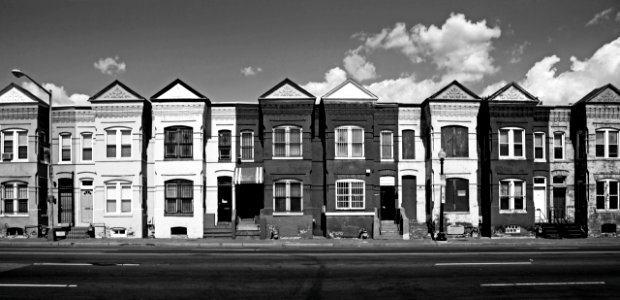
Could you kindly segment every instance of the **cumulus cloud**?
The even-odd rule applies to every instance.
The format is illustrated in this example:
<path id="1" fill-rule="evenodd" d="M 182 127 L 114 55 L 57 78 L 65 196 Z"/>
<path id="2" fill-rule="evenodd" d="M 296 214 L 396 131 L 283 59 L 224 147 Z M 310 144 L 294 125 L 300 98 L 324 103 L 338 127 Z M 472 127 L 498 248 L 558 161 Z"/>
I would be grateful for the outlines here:
<path id="1" fill-rule="evenodd" d="M 261 72 L 263 71 L 261 67 L 257 67 L 247 66 L 249 67 L 242 68 L 241 71 L 242 74 L 247 77 L 256 75 Z"/>
<path id="2" fill-rule="evenodd" d="M 414 74 L 409 76 L 401 77 L 394 79 L 388 79 L 370 84 L 371 85 L 364 86 L 373 93 L 378 96 L 381 102 L 415 103 L 419 103 L 430 96 L 449 83 L 447 80 L 439 80 L 439 81 L 428 79 L 417 81 Z"/>
<path id="3" fill-rule="evenodd" d="M 616 21 L 620 22 L 620 11 L 618 11 L 617 15 L 616 13 L 615 21 Z"/>
<path id="4" fill-rule="evenodd" d="M 96 62 L 94 63 L 94 67 L 99 70 L 103 74 L 109 75 L 111 76 L 125 72 L 126 68 L 125 62 L 121 62 L 119 57 L 115 56 L 114 58 L 110 57 L 105 58 L 101 58 Z"/>
<path id="5" fill-rule="evenodd" d="M 612 8 L 608 8 L 594 15 L 594 17 L 586 23 L 586 27 L 595 25 L 600 23 L 605 20 L 609 20 L 613 9 Z M 616 16 L 616 19 L 618 19 L 618 16 Z"/>
<path id="6" fill-rule="evenodd" d="M 346 72 L 339 67 L 336 67 L 331 69 L 325 73 L 323 81 L 317 82 L 309 82 L 301 86 L 306 90 L 318 97 L 322 96 L 338 85 L 346 80 L 347 76 Z"/>
<path id="7" fill-rule="evenodd" d="M 59 86 L 52 83 L 42 83 L 43 87 L 48 90 L 52 91 L 53 102 L 53 106 L 64 106 L 87 105 L 91 104 L 87 101 L 90 97 L 88 95 L 76 93 L 69 95 L 63 86 Z M 47 103 L 49 98 L 49 96 L 38 87 L 34 83 L 26 81 L 21 84 L 23 88 L 24 88 Z"/>
<path id="8" fill-rule="evenodd" d="M 364 56 L 359 53 L 362 49 L 361 47 L 354 50 L 348 51 L 346 56 L 343 60 L 344 68 L 355 80 L 362 81 L 376 78 L 376 73 L 374 64 L 368 62 Z"/>
<path id="9" fill-rule="evenodd" d="M 521 44 L 516 45 L 509 53 L 511 57 L 510 58 L 509 63 L 514 64 L 515 64 L 521 61 L 521 56 L 522 56 L 524 52 L 526 47 L 528 47 L 531 43 L 527 41 L 526 41 Z"/>

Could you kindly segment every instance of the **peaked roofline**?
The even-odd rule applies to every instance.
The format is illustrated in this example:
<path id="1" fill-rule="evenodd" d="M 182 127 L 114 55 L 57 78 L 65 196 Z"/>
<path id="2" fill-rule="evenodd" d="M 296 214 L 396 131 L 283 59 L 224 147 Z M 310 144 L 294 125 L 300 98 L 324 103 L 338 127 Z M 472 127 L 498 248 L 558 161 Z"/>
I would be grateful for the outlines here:
<path id="1" fill-rule="evenodd" d="M 435 98 L 452 86 L 455 85 L 472 97 L 476 100 L 481 100 L 481 97 L 476 94 L 467 88 L 459 82 L 456 80 L 454 80 L 448 84 L 441 89 L 437 92 L 430 96 L 425 100 L 437 100 L 441 98 Z M 463 100 L 471 100 L 469 99 L 443 99 L 446 100 L 454 100 L 458 101 Z"/>
<path id="2" fill-rule="evenodd" d="M 311 93 L 304 89 L 293 81 L 288 78 L 285 78 L 285 79 L 281 81 L 270 89 L 261 95 L 259 96 L 259 100 L 262 99 L 266 99 L 267 96 L 274 92 L 281 87 L 287 84 L 291 85 L 292 87 L 306 95 L 308 99 L 316 99 L 316 96 L 312 95 Z M 304 98 L 298 98 L 301 99 L 306 99 Z M 294 99 L 296 98 L 291 98 Z"/>
<path id="3" fill-rule="evenodd" d="M 514 87 L 522 93 L 532 100 L 539 102 L 540 100 L 536 97 L 531 94 L 514 81 L 512 81 L 504 86 L 494 93 L 486 98 L 486 100 L 491 101 L 496 97 L 511 87 Z"/>
<path id="4" fill-rule="evenodd" d="M 323 98 L 327 98 L 329 97 L 344 86 L 349 83 L 351 83 L 361 90 L 361 91 L 365 93 L 372 98 L 376 100 L 379 98 L 367 89 L 362 86 L 361 84 L 354 80 L 350 78 L 347 78 L 346 80 L 331 90 L 321 97 L 323 100 Z"/>
<path id="5" fill-rule="evenodd" d="M 620 95 L 620 91 L 617 87 L 610 83 L 607 84 L 602 86 L 598 88 L 596 88 L 591 91 L 574 104 L 574 105 L 587 102 L 599 95 L 601 93 L 608 88 Z M 604 102 L 600 102 L 598 103 L 602 103 Z"/>
<path id="6" fill-rule="evenodd" d="M 114 86 L 117 85 L 121 86 L 124 89 L 131 94 L 136 97 L 136 99 L 142 100 L 146 100 L 146 99 L 130 88 L 117 79 L 114 80 L 114 81 L 109 84 L 97 93 L 88 99 L 89 102 L 94 101 L 107 101 L 105 100 L 100 100 L 96 99 L 109 90 Z"/>
<path id="7" fill-rule="evenodd" d="M 152 96 L 149 98 L 152 100 L 158 101 L 167 100 L 180 100 L 175 98 L 171 99 L 157 99 L 158 97 L 162 95 L 176 85 L 179 84 L 197 96 L 202 100 L 209 100 L 208 98 L 187 84 L 183 81 L 181 79 L 177 78 L 169 84 Z M 189 100 L 199 100 L 197 99 L 186 99 Z"/>
<path id="8" fill-rule="evenodd" d="M 15 88 L 34 101 L 40 104 L 42 104 L 46 106 L 49 106 L 49 104 L 38 97 L 26 89 L 18 85 L 13 82 L 11 82 L 11 83 L 1 90 L 0 91 L 0 96 L 4 94 L 12 88 Z"/>

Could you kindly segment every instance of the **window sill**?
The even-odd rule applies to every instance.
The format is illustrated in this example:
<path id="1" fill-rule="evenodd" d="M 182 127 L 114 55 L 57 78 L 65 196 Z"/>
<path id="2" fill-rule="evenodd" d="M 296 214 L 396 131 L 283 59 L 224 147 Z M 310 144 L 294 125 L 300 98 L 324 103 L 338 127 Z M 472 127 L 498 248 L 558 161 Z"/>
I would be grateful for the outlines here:
<path id="1" fill-rule="evenodd" d="M 596 212 L 599 213 L 620 213 L 620 209 L 596 209 Z"/>
<path id="2" fill-rule="evenodd" d="M 164 213 L 164 216 L 167 217 L 192 217 L 195 215 L 192 213 Z"/>
<path id="3" fill-rule="evenodd" d="M 471 213 L 468 211 L 446 211 L 444 210 L 445 213 L 456 214 L 467 215 Z"/>
<path id="4" fill-rule="evenodd" d="M 500 210 L 499 214 L 527 214 L 527 211 L 525 210 Z"/>
<path id="5" fill-rule="evenodd" d="M 114 214 L 109 214 L 108 213 L 104 214 L 104 217 L 118 218 L 129 217 L 133 217 L 133 214 L 131 213 Z"/>
<path id="6" fill-rule="evenodd" d="M 254 162 L 254 159 L 242 159 L 239 161 L 243 163 L 248 162 Z"/>
<path id="7" fill-rule="evenodd" d="M 504 157 L 500 156 L 499 159 L 500 160 L 526 160 L 526 158 L 524 157 L 510 157 L 506 156 Z"/>
<path id="8" fill-rule="evenodd" d="M 303 212 L 273 212 L 273 216 L 281 216 L 285 217 L 288 216 L 302 216 L 304 215 Z"/>
<path id="9" fill-rule="evenodd" d="M 546 159 L 534 159 L 534 162 L 537 163 L 545 163 L 547 162 Z"/>
<path id="10" fill-rule="evenodd" d="M 189 161 L 193 160 L 193 157 L 190 157 L 186 158 L 164 158 L 164 161 Z"/>
<path id="11" fill-rule="evenodd" d="M 302 160 L 303 158 L 304 157 L 297 156 L 295 157 L 272 157 L 273 160 Z"/>
<path id="12" fill-rule="evenodd" d="M 393 163 L 394 161 L 394 159 L 381 159 L 380 162 L 384 162 Z"/>
<path id="13" fill-rule="evenodd" d="M 27 213 L 8 214 L 2 213 L 4 214 L 0 214 L 0 216 L 5 217 L 29 217 L 29 214 Z"/>
<path id="14" fill-rule="evenodd" d="M 16 163 L 29 162 L 29 160 L 27 159 L 14 159 L 10 160 L 4 160 L 1 162 L 6 163 Z"/>
<path id="15" fill-rule="evenodd" d="M 346 210 L 346 211 L 326 212 L 325 213 L 326 216 L 373 216 L 376 214 L 373 212 L 360 211 L 350 210 Z"/>
<path id="16" fill-rule="evenodd" d="M 334 157 L 335 160 L 365 160 L 365 157 Z"/>

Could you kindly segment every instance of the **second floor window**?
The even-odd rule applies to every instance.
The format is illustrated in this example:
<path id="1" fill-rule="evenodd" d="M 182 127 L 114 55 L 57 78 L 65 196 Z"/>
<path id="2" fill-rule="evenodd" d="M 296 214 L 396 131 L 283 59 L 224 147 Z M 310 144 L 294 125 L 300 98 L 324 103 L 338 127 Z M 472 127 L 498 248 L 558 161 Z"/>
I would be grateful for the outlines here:
<path id="1" fill-rule="evenodd" d="M 555 132 L 553 136 L 554 140 L 554 159 L 557 160 L 562 160 L 564 159 L 565 147 L 564 133 L 562 132 Z"/>
<path id="2" fill-rule="evenodd" d="M 189 215 L 193 214 L 193 182 L 186 180 L 170 180 L 165 183 L 165 215 Z"/>
<path id="3" fill-rule="evenodd" d="M 524 145 L 523 140 L 524 142 L 525 130 L 518 128 L 503 128 L 499 130 L 499 157 L 502 158 L 512 159 L 517 158 L 525 158 Z"/>
<path id="4" fill-rule="evenodd" d="M 441 128 L 441 140 L 442 148 L 445 152 L 447 157 L 468 157 L 468 128 L 461 126 L 445 126 Z"/>
<path id="5" fill-rule="evenodd" d="M 81 134 L 82 138 L 82 160 L 85 161 L 92 161 L 92 157 L 93 151 L 92 153 L 93 147 L 93 134 L 91 133 L 83 133 Z"/>
<path id="6" fill-rule="evenodd" d="M 537 160 L 545 160 L 545 133 L 539 132 L 535 132 L 533 136 L 534 136 L 534 159 Z"/>
<path id="7" fill-rule="evenodd" d="M 381 160 L 393 160 L 393 135 L 392 131 L 381 131 L 380 139 L 381 153 Z"/>
<path id="8" fill-rule="evenodd" d="M 27 160 L 28 155 L 27 134 L 27 130 L 6 130 L 2 132 L 2 161 Z"/>
<path id="9" fill-rule="evenodd" d="M 618 130 L 610 129 L 602 129 L 600 130 L 596 130 L 596 157 L 605 158 L 618 158 Z"/>
<path id="10" fill-rule="evenodd" d="M 363 128 L 355 126 L 342 126 L 337 128 L 336 127 L 335 136 L 335 158 L 364 158 L 364 132 Z"/>
<path id="11" fill-rule="evenodd" d="M 413 130 L 403 130 L 402 133 L 402 158 L 405 159 L 415 159 L 415 131 Z"/>
<path id="12" fill-rule="evenodd" d="M 273 157 L 299 158 L 302 157 L 302 130 L 300 127 L 290 126 L 281 126 L 273 129 Z"/>
<path id="13" fill-rule="evenodd" d="M 165 151 L 164 158 L 167 159 L 193 158 L 193 132 L 192 128 L 183 126 L 178 126 L 176 127 L 168 127 L 164 129 L 164 145 Z"/>
<path id="14" fill-rule="evenodd" d="M 302 212 L 302 203 L 303 195 L 302 188 L 303 184 L 299 181 L 295 180 L 281 180 L 274 182 L 274 212 Z"/>
<path id="15" fill-rule="evenodd" d="M 525 206 L 525 182 L 520 180 L 501 180 L 500 183 L 500 212 L 508 213 L 519 212 L 524 212 L 526 207 Z"/>
<path id="16" fill-rule="evenodd" d="M 253 160 L 254 148 L 253 132 L 251 131 L 242 131 L 241 134 L 241 160 L 244 161 L 251 161 Z"/>
<path id="17" fill-rule="evenodd" d="M 63 162 L 70 162 L 71 160 L 72 137 L 70 133 L 63 133 L 59 135 L 60 155 L 60 161 Z"/>
<path id="18" fill-rule="evenodd" d="M 220 130 L 218 133 L 218 141 L 219 161 L 222 162 L 230 162 L 231 160 L 231 146 L 232 142 L 231 131 L 229 130 Z"/>
<path id="19" fill-rule="evenodd" d="M 2 184 L 3 193 L 2 198 L 2 204 L 1 211 L 0 215 L 28 214 L 28 186 L 24 183 L 11 182 Z"/>
<path id="20" fill-rule="evenodd" d="M 619 210 L 619 185 L 618 181 L 612 180 L 602 180 L 596 182 L 596 209 L 601 210 Z"/>
<path id="21" fill-rule="evenodd" d="M 131 130 L 125 129 L 107 129 L 106 132 L 106 158 L 127 158 L 131 157 Z"/>

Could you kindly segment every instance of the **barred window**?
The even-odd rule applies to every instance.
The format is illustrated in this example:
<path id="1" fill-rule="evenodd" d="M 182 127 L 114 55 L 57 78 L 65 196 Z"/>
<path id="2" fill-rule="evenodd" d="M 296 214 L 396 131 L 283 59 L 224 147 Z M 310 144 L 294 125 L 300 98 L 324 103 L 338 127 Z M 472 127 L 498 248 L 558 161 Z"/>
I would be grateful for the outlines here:
<path id="1" fill-rule="evenodd" d="M 381 131 L 380 139 L 381 155 L 381 160 L 393 160 L 393 135 L 392 131 Z"/>
<path id="2" fill-rule="evenodd" d="M 274 212 L 302 212 L 303 188 L 302 190 L 303 185 L 300 181 L 294 180 L 281 180 L 274 182 Z"/>
<path id="3" fill-rule="evenodd" d="M 336 181 L 336 209 L 365 209 L 365 182 L 361 180 L 350 179 L 348 180 L 340 180 Z"/>
<path id="4" fill-rule="evenodd" d="M 9 182 L 2 184 L 3 195 L 2 193 L 2 205 L 0 215 L 28 215 L 28 188 L 27 184 L 19 182 Z"/>
<path id="5" fill-rule="evenodd" d="M 193 215 L 193 183 L 188 180 L 170 180 L 165 182 L 165 215 Z"/>
<path id="6" fill-rule="evenodd" d="M 253 131 L 244 131 L 242 132 L 241 133 L 241 159 L 244 161 L 251 161 L 253 160 L 254 148 Z"/>
<path id="7" fill-rule="evenodd" d="M 294 158 L 302 157 L 302 130 L 300 127 L 290 126 L 281 126 L 273 128 L 273 157 L 284 157 L 289 158 L 296 157 Z"/>
<path id="8" fill-rule="evenodd" d="M 335 154 L 336 158 L 364 158 L 364 132 L 363 128 L 356 126 L 342 126 L 335 129 L 335 149 L 336 147 Z"/>
<path id="9" fill-rule="evenodd" d="M 218 133 L 218 141 L 219 157 L 219 161 L 222 162 L 230 162 L 231 160 L 231 143 L 232 143 L 231 139 L 232 139 L 230 130 L 220 130 Z"/>
<path id="10" fill-rule="evenodd" d="M 177 126 L 173 127 L 168 127 L 164 129 L 164 159 L 174 159 L 193 158 L 193 132 L 192 128 L 184 126 Z"/>

